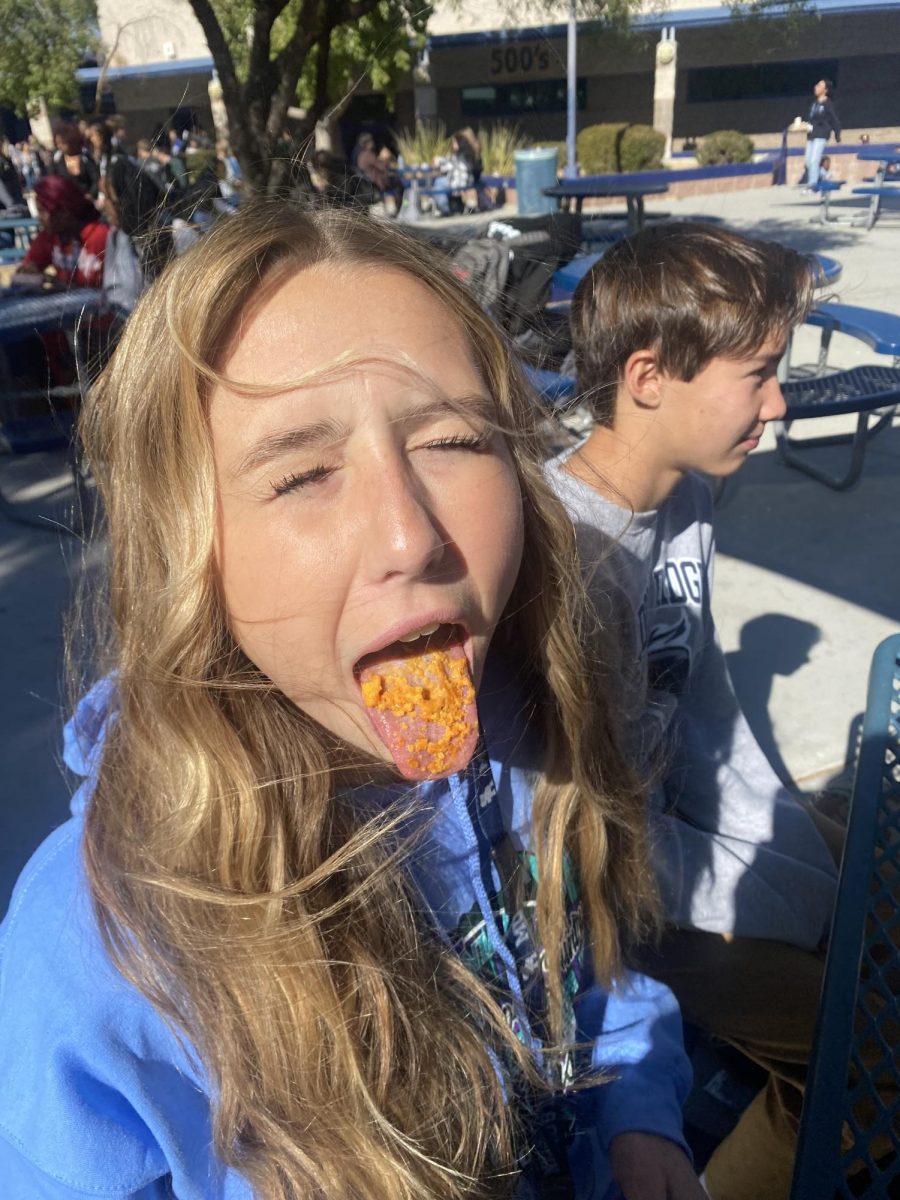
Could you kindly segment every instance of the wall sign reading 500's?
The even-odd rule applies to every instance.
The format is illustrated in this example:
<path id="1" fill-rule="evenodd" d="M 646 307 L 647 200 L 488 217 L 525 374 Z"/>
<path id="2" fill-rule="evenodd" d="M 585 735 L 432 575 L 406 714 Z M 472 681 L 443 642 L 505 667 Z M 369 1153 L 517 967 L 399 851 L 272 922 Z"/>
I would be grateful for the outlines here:
<path id="1" fill-rule="evenodd" d="M 534 70 L 549 70 L 551 59 L 549 49 L 541 44 L 532 46 L 526 45 L 510 46 L 492 49 L 490 53 L 490 74 L 528 72 Z"/>

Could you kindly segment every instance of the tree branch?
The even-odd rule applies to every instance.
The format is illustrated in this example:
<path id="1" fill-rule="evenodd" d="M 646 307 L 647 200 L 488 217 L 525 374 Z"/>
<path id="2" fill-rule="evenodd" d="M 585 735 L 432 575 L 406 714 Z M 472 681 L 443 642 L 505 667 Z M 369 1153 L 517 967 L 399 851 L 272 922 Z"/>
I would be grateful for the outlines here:
<path id="1" fill-rule="evenodd" d="M 209 0 L 188 0 L 201 26 L 216 68 L 226 105 L 239 107 L 241 102 L 241 87 L 235 69 L 234 60 L 217 17 Z"/>
<path id="2" fill-rule="evenodd" d="M 152 17 L 139 17 L 116 25 L 116 31 L 113 43 L 104 57 L 98 77 L 95 92 L 95 105 L 99 112 L 102 94 L 113 58 L 117 50 L 122 33 L 129 27 L 151 18 Z"/>
<path id="3" fill-rule="evenodd" d="M 339 4 L 328 6 L 334 13 L 332 18 L 334 27 L 349 23 L 353 23 L 372 12 L 378 5 L 381 0 L 344 0 Z"/>

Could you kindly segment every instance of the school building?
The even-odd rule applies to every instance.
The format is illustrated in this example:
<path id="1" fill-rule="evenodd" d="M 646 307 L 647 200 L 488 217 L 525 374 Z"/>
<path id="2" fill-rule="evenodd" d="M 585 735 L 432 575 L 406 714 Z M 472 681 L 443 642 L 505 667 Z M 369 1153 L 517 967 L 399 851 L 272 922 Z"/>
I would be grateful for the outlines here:
<path id="1" fill-rule="evenodd" d="M 809 109 L 813 84 L 823 76 L 835 82 L 841 120 L 849 130 L 871 131 L 900 127 L 900 2 L 896 0 L 816 0 L 814 15 L 786 21 L 775 14 L 752 20 L 735 19 L 728 5 L 717 0 L 672 0 L 636 18 L 629 38 L 580 23 L 577 55 L 578 127 L 609 121 L 658 124 L 668 104 L 675 141 L 730 127 L 757 136 L 759 145 Z M 420 89 L 419 110 L 430 110 L 451 128 L 498 119 L 514 121 L 535 138 L 561 139 L 564 135 L 566 99 L 566 4 L 558 5 L 558 21 L 533 28 L 513 28 L 501 18 L 507 5 L 484 0 L 466 0 L 460 8 L 443 7 L 431 21 L 427 60 L 430 91 Z"/>
<path id="2" fill-rule="evenodd" d="M 727 127 L 743 130 L 765 147 L 795 116 L 807 114 L 813 83 L 824 76 L 836 82 L 838 109 L 846 129 L 872 135 L 900 129 L 900 0 L 816 0 L 813 15 L 786 20 L 776 11 L 754 20 L 735 19 L 724 0 L 649 0 L 627 37 L 583 20 L 578 26 L 577 103 L 579 127 L 606 121 L 624 121 L 668 126 L 676 142 Z M 509 16 L 523 9 L 500 0 L 464 0 L 456 4 L 438 2 L 415 71 L 390 112 L 384 97 L 360 87 L 347 118 L 383 121 L 399 128 L 412 125 L 416 116 L 443 120 L 449 128 L 502 121 L 516 123 L 531 137 L 561 140 L 565 135 L 567 2 L 548 7 L 545 24 L 527 27 Z M 120 0 L 98 0 L 101 38 L 116 50 L 105 76 L 105 106 L 124 114 L 132 137 L 152 134 L 175 114 L 192 112 L 207 128 L 212 125 L 209 91 L 213 65 L 204 36 L 187 0 L 130 0 L 127 21 L 122 21 Z M 100 67 L 86 67 L 77 73 L 84 89 L 96 88 Z"/>

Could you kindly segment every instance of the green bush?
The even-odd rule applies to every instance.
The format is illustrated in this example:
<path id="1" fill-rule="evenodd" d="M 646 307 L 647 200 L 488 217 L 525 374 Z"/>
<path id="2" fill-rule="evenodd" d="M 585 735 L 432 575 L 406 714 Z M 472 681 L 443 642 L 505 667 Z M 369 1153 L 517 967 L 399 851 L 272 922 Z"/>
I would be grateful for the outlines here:
<path id="1" fill-rule="evenodd" d="M 621 170 L 625 172 L 656 170 L 662 168 L 666 142 L 666 135 L 650 126 L 642 125 L 629 125 L 626 129 L 620 148 Z"/>
<path id="2" fill-rule="evenodd" d="M 620 144 L 627 126 L 623 123 L 615 124 L 608 123 L 589 126 L 580 131 L 577 136 L 577 158 L 583 172 L 587 174 L 595 174 L 612 173 L 620 170 Z"/>
<path id="3" fill-rule="evenodd" d="M 661 168 L 665 145 L 665 135 L 649 126 L 620 123 L 608 123 L 588 127 L 579 132 L 577 140 L 578 158 L 583 174 L 595 174 L 642 171 Z"/>
<path id="4" fill-rule="evenodd" d="M 711 133 L 702 139 L 696 148 L 696 159 L 701 166 L 749 162 L 753 160 L 754 144 L 750 137 L 736 130 L 722 130 Z"/>

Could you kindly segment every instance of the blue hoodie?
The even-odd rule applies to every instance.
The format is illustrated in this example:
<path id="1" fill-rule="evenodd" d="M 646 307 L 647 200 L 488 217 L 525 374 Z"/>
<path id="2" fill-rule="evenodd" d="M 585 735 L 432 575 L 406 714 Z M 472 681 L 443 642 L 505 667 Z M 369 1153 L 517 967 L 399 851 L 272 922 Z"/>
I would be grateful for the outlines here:
<path id="1" fill-rule="evenodd" d="M 72 801 L 73 818 L 44 841 L 22 873 L 0 932 L 0 1190 L 4 1200 L 98 1197 L 138 1200 L 252 1200 L 248 1183 L 212 1153 L 209 1084 L 195 1054 L 167 1027 L 147 1000 L 116 971 L 102 945 L 92 911 L 80 853 L 84 816 L 105 730 L 114 707 L 114 688 L 105 680 L 82 701 L 64 736 L 66 765 L 87 778 Z M 521 912 L 506 914 L 499 865 L 515 859 L 533 877 L 529 840 L 531 785 L 535 767 L 509 690 L 486 682 L 478 696 L 486 746 L 466 773 L 421 787 L 421 818 L 431 817 L 412 869 L 428 910 L 449 943 L 479 972 L 500 982 L 508 996 L 507 1014 L 518 1036 L 540 1056 L 541 970 L 532 932 L 529 889 Z M 683 1146 L 681 1108 L 690 1080 L 676 1001 L 664 986 L 634 973 L 609 992 L 592 981 L 589 957 L 582 941 L 577 892 L 571 881 L 564 985 L 570 1001 L 570 1027 L 593 1067 L 608 1070 L 612 1082 L 542 1103 L 533 1116 L 534 1151 L 523 1179 L 521 1196 L 530 1196 L 537 1175 L 570 1171 L 578 1200 L 609 1200 L 616 1195 L 607 1154 L 611 1138 L 624 1131 L 655 1133 Z"/>

